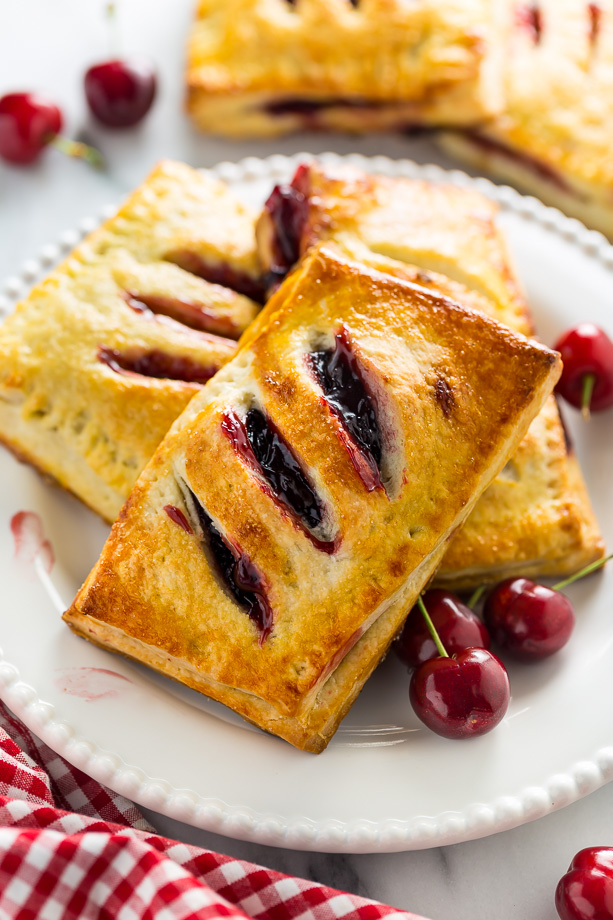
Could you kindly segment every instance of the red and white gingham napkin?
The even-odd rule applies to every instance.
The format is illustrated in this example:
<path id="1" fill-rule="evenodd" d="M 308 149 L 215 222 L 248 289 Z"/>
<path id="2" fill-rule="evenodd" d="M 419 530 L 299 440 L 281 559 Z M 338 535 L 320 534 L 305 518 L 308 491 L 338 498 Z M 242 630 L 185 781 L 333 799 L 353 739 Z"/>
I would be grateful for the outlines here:
<path id="1" fill-rule="evenodd" d="M 66 762 L 27 730 L 0 702 L 0 920 L 171 920 L 208 920 L 225 917 L 241 920 L 251 917 L 263 920 L 378 920 L 387 916 L 397 920 L 421 920 L 417 916 L 366 899 L 156 835 L 134 804 L 114 793 Z"/>

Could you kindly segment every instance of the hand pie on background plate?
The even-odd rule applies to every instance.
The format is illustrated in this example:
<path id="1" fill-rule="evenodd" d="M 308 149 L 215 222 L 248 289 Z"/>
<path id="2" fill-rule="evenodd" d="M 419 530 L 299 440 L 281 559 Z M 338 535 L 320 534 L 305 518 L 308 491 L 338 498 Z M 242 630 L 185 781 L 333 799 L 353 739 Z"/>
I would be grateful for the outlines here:
<path id="1" fill-rule="evenodd" d="M 411 129 L 435 125 L 474 124 L 502 110 L 502 23 L 499 16 L 502 5 L 484 0 L 422 0 L 418 3 L 400 0 L 200 0 L 188 44 L 187 85 L 187 109 L 198 128 L 230 137 L 278 136 L 295 130 L 335 130 L 358 132 Z"/>
<path id="2" fill-rule="evenodd" d="M 613 139 L 613 3 L 609 0 L 539 0 L 534 3 L 518 3 L 515 7 L 515 18 L 508 36 L 505 56 L 505 109 L 503 114 L 465 133 L 444 133 L 442 145 L 449 153 L 474 166 L 537 196 L 613 239 L 613 161 L 611 154 Z"/>

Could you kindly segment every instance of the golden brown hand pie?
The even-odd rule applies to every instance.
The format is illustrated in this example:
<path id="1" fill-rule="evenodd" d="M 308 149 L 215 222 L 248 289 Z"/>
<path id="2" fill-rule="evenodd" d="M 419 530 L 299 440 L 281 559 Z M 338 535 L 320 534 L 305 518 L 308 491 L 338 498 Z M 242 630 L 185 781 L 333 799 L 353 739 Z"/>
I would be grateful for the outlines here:
<path id="1" fill-rule="evenodd" d="M 274 189 L 258 222 L 257 231 L 262 263 L 272 279 L 281 277 L 316 240 L 330 240 L 369 265 L 440 292 L 489 315 L 527 336 L 534 332 L 527 305 L 515 279 L 503 240 L 495 224 L 496 206 L 477 191 L 407 179 L 376 177 L 346 166 L 331 171 L 314 162 L 299 167 L 291 185 Z M 516 455 L 480 500 L 464 528 L 453 541 L 436 576 L 437 583 L 460 589 L 495 580 L 518 571 L 527 575 L 560 575 L 569 573 L 602 556 L 604 548 L 576 459 L 567 444 L 553 396 L 532 426 Z"/>
<path id="2" fill-rule="evenodd" d="M 477 167 L 532 193 L 613 239 L 613 160 L 610 153 L 613 140 L 613 5 L 610 0 L 535 0 L 513 0 L 514 22 L 508 39 L 505 80 L 506 111 L 490 123 L 464 134 L 446 134 L 442 141 L 447 150 Z"/>
<path id="3" fill-rule="evenodd" d="M 274 136 L 300 129 L 320 129 L 359 132 L 420 127 L 425 125 L 472 124 L 502 110 L 499 5 L 485 0 L 421 0 L 417 3 L 400 0 L 200 0 L 189 43 L 187 74 L 189 112 L 199 128 L 233 137 Z"/>
<path id="4" fill-rule="evenodd" d="M 86 239 L 43 283 L 39 284 L 0 328 L 0 439 L 18 455 L 67 488 L 109 521 L 114 520 L 134 481 L 172 423 L 202 385 L 236 350 L 235 340 L 260 309 L 248 295 L 262 294 L 253 236 L 254 216 L 221 184 L 181 164 L 162 162 L 112 219 Z"/>
<path id="5" fill-rule="evenodd" d="M 560 374 L 560 355 L 443 296 L 340 257 L 324 246 L 315 249 L 275 295 L 234 357 L 186 408 L 142 474 L 113 529 L 99 561 L 64 618 L 76 632 L 98 644 L 138 660 L 230 706 L 248 720 L 306 750 L 322 751 L 398 630 L 417 595 L 437 566 L 449 539 L 520 440 Z"/>

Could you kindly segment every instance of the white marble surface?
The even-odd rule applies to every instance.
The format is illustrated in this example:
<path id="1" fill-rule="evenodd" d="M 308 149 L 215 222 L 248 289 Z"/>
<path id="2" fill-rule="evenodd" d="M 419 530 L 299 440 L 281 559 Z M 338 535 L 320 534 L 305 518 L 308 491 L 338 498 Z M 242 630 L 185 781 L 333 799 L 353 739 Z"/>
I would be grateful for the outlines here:
<path id="1" fill-rule="evenodd" d="M 223 160 L 281 152 L 333 150 L 432 159 L 448 165 L 429 142 L 382 137 L 354 139 L 334 136 L 302 136 L 271 143 L 232 143 L 195 134 L 182 114 L 183 42 L 192 11 L 192 0 L 119 0 L 121 35 L 125 50 L 145 52 L 156 61 L 162 82 L 157 104 L 143 127 L 119 133 L 97 128 L 88 121 L 82 94 L 82 74 L 88 64 L 107 55 L 107 35 L 103 17 L 104 0 L 0 0 L 0 94 L 12 90 L 38 90 L 57 100 L 67 115 L 67 134 L 88 136 L 107 156 L 108 170 L 100 173 L 49 150 L 37 165 L 24 169 L 0 166 L 0 280 L 12 274 L 45 244 L 108 202 L 115 202 L 142 178 L 159 157 L 177 157 L 199 167 Z M 345 856 L 286 851 L 223 838 L 149 812 L 150 820 L 162 833 L 386 902 L 440 920 L 554 920 L 554 886 L 574 853 L 583 846 L 613 844 L 613 785 L 608 785 L 579 802 L 534 823 L 486 839 L 444 848 L 400 854 Z M 564 731 L 564 713 L 558 724 L 544 728 L 549 732 Z M 253 777 L 249 781 L 266 783 L 266 777 Z"/>

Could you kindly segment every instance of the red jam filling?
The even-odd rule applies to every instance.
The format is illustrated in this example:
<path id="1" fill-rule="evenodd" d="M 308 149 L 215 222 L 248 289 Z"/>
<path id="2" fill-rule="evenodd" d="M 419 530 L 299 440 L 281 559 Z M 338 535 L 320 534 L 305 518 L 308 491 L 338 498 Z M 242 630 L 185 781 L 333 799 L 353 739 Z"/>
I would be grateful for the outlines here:
<path id="1" fill-rule="evenodd" d="M 167 254 L 166 258 L 187 271 L 211 283 L 222 285 L 261 303 L 265 301 L 266 289 L 262 279 L 254 277 L 225 263 L 212 264 L 206 261 L 200 256 L 188 250 L 179 250 Z"/>
<path id="2" fill-rule="evenodd" d="M 589 3 L 587 9 L 588 9 L 589 23 L 589 39 L 591 45 L 595 45 L 598 39 L 601 27 L 601 23 L 603 12 L 602 8 L 597 3 Z"/>
<path id="3" fill-rule="evenodd" d="M 387 100 L 368 99 L 357 97 L 329 96 L 322 98 L 295 96 L 287 96 L 267 103 L 264 108 L 267 113 L 276 116 L 291 114 L 303 116 L 309 116 L 332 108 L 373 109 L 384 108 L 390 104 Z"/>
<path id="4" fill-rule="evenodd" d="M 541 178 L 551 183 L 566 193 L 578 198 L 577 192 L 569 186 L 561 175 L 553 168 L 539 159 L 528 154 L 517 150 L 498 140 L 488 137 L 476 131 L 467 131 L 466 136 L 474 145 L 487 152 L 502 156 L 527 168 Z"/>
<path id="5" fill-rule="evenodd" d="M 204 384 L 215 374 L 218 368 L 213 366 L 205 366 L 188 357 L 172 355 L 159 350 L 143 351 L 134 348 L 124 353 L 100 344 L 98 348 L 98 359 L 116 373 L 124 375 L 131 374 L 160 379 L 168 379 L 190 383 Z"/>
<path id="6" fill-rule="evenodd" d="M 163 509 L 171 520 L 189 534 L 193 534 L 193 530 L 184 513 L 178 507 L 168 504 L 170 505 L 165 505 Z"/>
<path id="7" fill-rule="evenodd" d="M 159 315 L 167 317 L 193 330 L 231 339 L 238 339 L 240 331 L 230 318 L 217 316 L 196 303 L 179 299 L 157 295 L 138 294 L 127 290 L 124 295 L 127 304 L 135 311 L 144 315 L 155 316 Z"/>
<path id="8" fill-rule="evenodd" d="M 339 430 L 339 435 L 356 471 L 369 492 L 381 487 L 382 437 L 377 417 L 374 399 L 369 391 L 362 366 L 352 349 L 347 329 L 343 326 L 335 338 L 335 347 L 331 350 L 312 352 L 307 359 L 309 366 L 323 392 L 325 401 L 342 426 Z"/>
<path id="9" fill-rule="evenodd" d="M 337 542 L 322 540 L 316 537 L 312 531 L 320 529 L 325 522 L 325 509 L 320 499 L 288 443 L 273 422 L 259 409 L 251 408 L 247 413 L 244 421 L 231 411 L 225 412 L 221 424 L 222 430 L 230 440 L 237 455 L 264 480 L 267 486 L 266 490 L 317 548 L 329 554 L 334 553 L 338 547 Z"/>
<path id="10" fill-rule="evenodd" d="M 260 632 L 260 646 L 266 639 L 273 628 L 273 613 L 267 598 L 264 577 L 249 558 L 240 548 L 223 537 L 195 495 L 189 490 L 210 557 L 220 579 L 233 598 L 254 622 Z"/>
<path id="11" fill-rule="evenodd" d="M 273 227 L 272 250 L 272 262 L 269 272 L 268 282 L 273 283 L 283 278 L 299 259 L 302 235 L 308 216 L 308 202 L 304 194 L 292 185 L 276 185 L 264 206 L 270 217 Z"/>
<path id="12" fill-rule="evenodd" d="M 515 19 L 518 26 L 529 32 L 535 45 L 540 44 L 543 32 L 543 22 L 542 13 L 540 7 L 536 4 L 523 5 L 516 8 L 515 13 Z"/>

